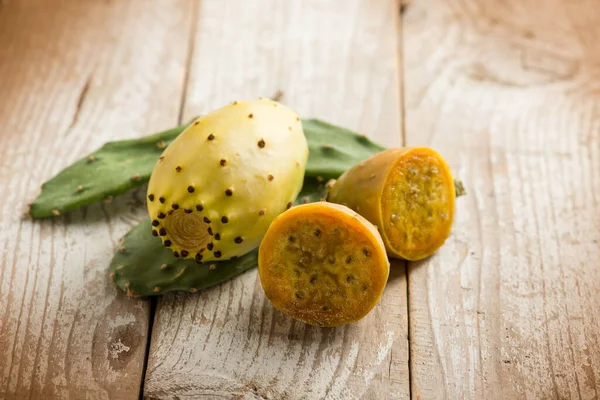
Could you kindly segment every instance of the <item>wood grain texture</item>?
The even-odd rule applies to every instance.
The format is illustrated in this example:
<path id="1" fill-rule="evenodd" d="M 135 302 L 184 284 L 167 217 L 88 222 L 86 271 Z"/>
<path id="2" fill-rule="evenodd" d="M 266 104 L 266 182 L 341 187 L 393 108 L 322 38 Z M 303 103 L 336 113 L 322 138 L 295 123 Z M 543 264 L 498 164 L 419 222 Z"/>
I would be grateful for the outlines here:
<path id="1" fill-rule="evenodd" d="M 409 265 L 409 302 L 412 392 L 414 398 L 503 398 L 570 398 L 597 399 L 600 395 L 600 205 L 600 5 L 597 1 L 528 0 L 415 0 L 407 6 L 404 20 L 406 133 L 408 145 L 429 145 L 440 150 L 450 162 L 456 175 L 464 180 L 468 195 L 457 201 L 457 218 L 451 239 L 434 258 Z"/>
<path id="2" fill-rule="evenodd" d="M 275 310 L 265 298 L 255 270 L 225 284 L 199 294 L 167 295 L 158 302 L 146 377 L 145 396 L 149 398 L 346 399 L 391 399 L 408 398 L 408 366 L 405 269 L 403 263 L 396 263 L 382 300 L 375 310 L 357 324 L 336 329 L 320 329 L 296 322 Z M 398 66 L 398 5 L 393 1 L 330 0 L 324 1 L 300 1 L 256 0 L 240 2 L 201 0 L 196 11 L 198 19 L 184 113 L 186 117 L 211 110 L 237 99 L 267 97 L 280 90 L 284 92 L 283 101 L 304 117 L 316 117 L 362 131 L 384 144 L 399 145 L 401 140 L 400 105 Z"/>
<path id="3" fill-rule="evenodd" d="M 140 0 L 111 2 L 103 1 L 24 0 L 3 2 L 0 6 L 0 136 L 0 190 L 3 196 L 0 208 L 0 355 L 0 399 L 79 399 L 138 398 L 147 339 L 149 307 L 147 302 L 129 300 L 107 280 L 107 266 L 118 240 L 144 213 L 143 192 L 126 195 L 109 205 L 95 205 L 61 218 L 39 222 L 22 218 L 27 202 L 36 195 L 42 182 L 73 161 L 111 139 L 134 137 L 176 124 L 183 87 L 189 25 L 189 1 L 148 2 Z"/>

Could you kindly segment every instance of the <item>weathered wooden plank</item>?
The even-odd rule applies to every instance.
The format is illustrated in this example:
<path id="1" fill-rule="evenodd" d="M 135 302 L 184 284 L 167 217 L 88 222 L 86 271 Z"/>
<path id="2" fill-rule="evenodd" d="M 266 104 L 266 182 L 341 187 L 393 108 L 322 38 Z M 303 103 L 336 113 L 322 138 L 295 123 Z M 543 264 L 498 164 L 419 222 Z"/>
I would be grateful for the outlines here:
<path id="1" fill-rule="evenodd" d="M 594 1 L 496 0 L 417 0 L 409 4 L 404 16 L 406 131 L 408 145 L 430 145 L 442 151 L 466 185 L 468 196 L 457 201 L 457 218 L 451 239 L 435 257 L 409 266 L 409 304 L 412 392 L 416 398 L 597 398 L 600 394 L 600 209 L 598 198 L 600 191 L 600 64 L 600 3 Z"/>
<path id="2" fill-rule="evenodd" d="M 0 191 L 4 197 L 0 207 L 0 354 L 0 398 L 138 398 L 148 330 L 148 302 L 127 300 L 107 279 L 107 266 L 119 237 L 144 214 L 143 194 L 127 195 L 109 205 L 95 206 L 52 221 L 35 222 L 22 218 L 27 202 L 36 195 L 40 184 L 65 166 L 108 140 L 136 136 L 174 125 L 178 119 L 190 27 L 189 0 L 148 3 L 142 0 L 110 2 L 102 1 L 4 1 L 0 6 Z"/>
<path id="3" fill-rule="evenodd" d="M 368 317 L 354 325 L 336 329 L 319 329 L 296 322 L 275 310 L 265 298 L 255 270 L 202 294 L 167 295 L 158 302 L 146 378 L 145 395 L 151 398 L 213 398 L 222 397 L 291 399 L 344 398 L 387 399 L 408 398 L 406 291 L 404 263 L 397 263 L 382 301 Z M 330 0 L 326 1 L 296 1 L 258 0 L 239 2 L 203 0 L 196 11 L 198 22 L 184 116 L 206 112 L 237 99 L 270 96 L 280 88 L 284 93 L 283 101 L 304 117 L 317 117 L 365 132 L 384 144 L 399 145 L 401 141 L 400 104 L 398 68 L 398 5 L 393 1 Z"/>

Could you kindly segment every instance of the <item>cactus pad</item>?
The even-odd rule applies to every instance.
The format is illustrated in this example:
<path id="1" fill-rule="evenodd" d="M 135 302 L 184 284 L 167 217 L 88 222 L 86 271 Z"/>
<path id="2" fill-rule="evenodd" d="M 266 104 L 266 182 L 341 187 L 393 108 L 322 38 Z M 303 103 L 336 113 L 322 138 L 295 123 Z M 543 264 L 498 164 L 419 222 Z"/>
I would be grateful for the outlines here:
<path id="1" fill-rule="evenodd" d="M 328 200 L 336 203 L 345 204 L 362 215 L 378 227 L 383 237 L 389 255 L 410 260 L 419 260 L 430 255 L 443 245 L 451 230 L 454 212 L 455 188 L 449 166 L 437 152 L 428 148 L 406 148 L 387 150 L 377 154 L 351 168 L 338 179 L 329 194 Z"/>
<path id="2" fill-rule="evenodd" d="M 102 200 L 107 200 L 132 188 L 137 187 L 148 181 L 154 164 L 167 145 L 186 128 L 185 124 L 144 138 L 109 142 L 95 152 L 89 154 L 63 170 L 50 180 L 44 183 L 40 194 L 30 206 L 29 211 L 30 216 L 34 218 L 42 218 L 60 215 L 82 206 Z"/>
<path id="3" fill-rule="evenodd" d="M 379 301 L 389 274 L 389 264 L 382 239 L 373 225 L 347 207 L 332 203 L 321 202 L 295 207 L 277 217 L 264 237 L 259 250 L 259 272 L 262 285 L 267 297 L 277 309 L 297 319 L 313 325 L 332 327 L 354 322 L 364 317 Z"/>
<path id="4" fill-rule="evenodd" d="M 159 295 L 171 291 L 188 291 L 193 292 L 210 287 L 231 279 L 247 270 L 256 266 L 257 260 L 257 250 L 253 251 L 235 260 L 221 261 L 199 265 L 193 260 L 176 258 L 173 252 L 163 247 L 160 239 L 151 235 L 151 219 L 146 219 L 126 234 L 111 262 L 109 270 L 111 280 L 131 297 Z"/>

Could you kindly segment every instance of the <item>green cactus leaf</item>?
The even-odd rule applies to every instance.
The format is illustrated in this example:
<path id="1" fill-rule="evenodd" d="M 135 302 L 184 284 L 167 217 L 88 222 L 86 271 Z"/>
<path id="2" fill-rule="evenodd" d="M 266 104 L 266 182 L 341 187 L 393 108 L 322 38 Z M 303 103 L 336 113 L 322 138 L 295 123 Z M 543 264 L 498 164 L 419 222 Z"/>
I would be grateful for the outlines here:
<path id="1" fill-rule="evenodd" d="M 49 181 L 43 184 L 41 193 L 30 206 L 29 215 L 34 218 L 43 218 L 66 213 L 79 207 L 116 196 L 132 188 L 140 186 L 148 182 L 156 161 L 166 146 L 189 125 L 185 124 L 156 134 L 138 139 L 125 140 L 106 143 L 102 148 L 86 156 L 63 170 Z M 325 180 L 337 177 L 355 164 L 384 149 L 364 136 L 350 130 L 315 119 L 303 119 L 303 126 L 310 152 L 306 170 L 306 176 L 318 177 Z M 461 181 L 456 181 L 457 188 L 462 187 Z M 457 189 L 457 197 L 465 191 Z"/>
<path id="2" fill-rule="evenodd" d="M 150 219 L 146 218 L 139 224 L 130 230 L 124 237 L 110 264 L 110 277 L 117 286 L 132 297 L 158 295 L 173 291 L 189 291 L 193 292 L 211 287 L 231 279 L 252 268 L 257 267 L 257 249 L 250 252 L 236 259 L 198 264 L 194 260 L 177 258 L 171 250 L 163 246 L 161 240 L 151 234 L 152 227 Z M 323 184 L 318 182 L 313 178 L 307 178 L 296 204 L 320 201 L 325 195 L 325 189 Z"/>
<path id="3" fill-rule="evenodd" d="M 231 279 L 249 269 L 257 266 L 257 253 L 256 249 L 237 259 L 199 264 L 193 260 L 176 258 L 171 250 L 163 246 L 160 239 L 151 235 L 152 226 L 149 217 L 127 233 L 112 260 L 109 269 L 111 278 L 118 287 L 127 292 L 129 296 L 146 296 L 157 295 L 172 291 L 194 291 L 204 289 Z"/>
<path id="4" fill-rule="evenodd" d="M 347 170 L 359 162 L 385 149 L 385 147 L 379 145 L 370 140 L 365 136 L 344 128 L 316 119 L 306 119 L 302 121 L 304 132 L 310 149 L 306 172 L 306 176 L 320 176 L 325 179 L 337 178 Z"/>
<path id="5" fill-rule="evenodd" d="M 116 141 L 107 143 L 101 148 L 77 161 L 43 184 L 41 193 L 30 206 L 29 213 L 33 218 L 42 218 L 65 213 L 82 206 L 99 201 L 105 200 L 148 182 L 154 165 L 166 146 L 185 129 L 187 125 L 182 125 L 171 129 L 138 139 Z"/>

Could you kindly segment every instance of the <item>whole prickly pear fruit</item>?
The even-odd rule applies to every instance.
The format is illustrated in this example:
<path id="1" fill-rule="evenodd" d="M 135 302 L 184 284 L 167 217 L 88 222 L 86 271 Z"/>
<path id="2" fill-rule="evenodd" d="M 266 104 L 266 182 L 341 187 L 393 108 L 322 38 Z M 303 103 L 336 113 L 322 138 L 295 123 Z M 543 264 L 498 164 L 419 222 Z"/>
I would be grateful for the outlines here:
<path id="1" fill-rule="evenodd" d="M 295 112 L 279 103 L 265 99 L 235 102 L 201 117 L 176 138 L 164 152 L 155 166 L 149 182 L 147 204 L 153 227 L 153 235 L 161 237 L 163 245 L 172 249 L 176 257 L 193 258 L 199 262 L 228 259 L 243 255 L 257 247 L 273 219 L 292 205 L 302 187 L 308 150 L 300 119 Z"/>
<path id="2" fill-rule="evenodd" d="M 450 234 L 453 221 L 455 198 L 455 188 L 450 168 L 441 155 L 429 148 L 401 148 L 391 149 L 378 153 L 359 163 L 344 173 L 333 185 L 328 196 L 328 201 L 346 205 L 363 216 L 378 227 L 390 256 L 410 260 L 422 259 L 434 253 L 445 241 Z"/>
<path id="3" fill-rule="evenodd" d="M 389 273 L 389 263 L 383 242 L 375 226 L 347 207 L 331 203 L 319 202 L 295 207 L 279 216 L 273 221 L 260 246 L 258 259 L 260 280 L 266 296 L 276 308 L 294 318 L 313 325 L 331 327 L 352 323 L 364 317 L 378 302 L 386 285 Z"/>

